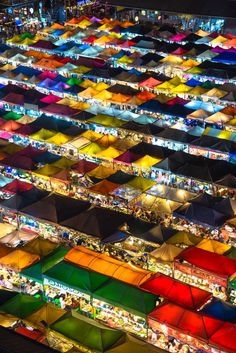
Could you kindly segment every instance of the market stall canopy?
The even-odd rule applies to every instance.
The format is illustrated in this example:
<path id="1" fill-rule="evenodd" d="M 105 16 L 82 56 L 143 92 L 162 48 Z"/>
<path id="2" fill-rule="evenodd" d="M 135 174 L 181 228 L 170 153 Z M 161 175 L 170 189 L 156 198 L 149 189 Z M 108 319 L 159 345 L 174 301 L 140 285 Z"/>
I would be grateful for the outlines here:
<path id="1" fill-rule="evenodd" d="M 83 247 L 75 247 L 65 256 L 65 260 L 73 263 L 79 266 L 111 277 L 127 283 L 131 285 L 138 286 L 148 279 L 151 275 L 151 273 L 147 271 L 142 269 L 115 259 L 105 254 L 101 254 L 85 248 Z"/>
<path id="2" fill-rule="evenodd" d="M 51 325 L 51 329 L 56 331 L 68 338 L 74 341 L 81 346 L 96 352 L 101 353 L 105 352 L 114 346 L 118 345 L 119 343 L 123 341 L 124 335 L 122 331 L 112 329 L 102 325 L 95 321 L 87 318 L 78 314 L 75 314 L 70 316 L 67 314 L 55 323 Z"/>
<path id="3" fill-rule="evenodd" d="M 6 235 L 2 237 L 0 237 L 0 243 L 14 248 L 25 243 L 29 242 L 37 237 L 37 234 L 36 234 L 32 232 L 20 230 L 13 230 L 13 231 Z"/>
<path id="4" fill-rule="evenodd" d="M 235 306 L 232 305 L 221 300 L 216 298 L 211 298 L 213 299 L 200 310 L 204 314 L 220 320 L 229 322 L 236 323 L 236 310 Z"/>
<path id="5" fill-rule="evenodd" d="M 198 248 L 200 248 L 214 253 L 222 255 L 229 251 L 231 248 L 231 246 L 227 244 L 222 243 L 218 241 L 209 239 L 204 239 L 195 246 Z"/>
<path id="6" fill-rule="evenodd" d="M 77 215 L 85 210 L 90 207 L 90 203 L 55 194 L 50 194 L 50 195 L 29 206 L 22 209 L 22 213 L 23 212 L 31 216 L 44 219 L 52 222 L 57 223 L 64 221 L 72 217 Z"/>
<path id="7" fill-rule="evenodd" d="M 0 258 L 0 265 L 7 268 L 11 269 L 17 272 L 19 272 L 28 267 L 39 260 L 41 258 L 37 255 L 33 254 L 31 254 L 23 250 L 17 249 L 4 256 Z"/>
<path id="8" fill-rule="evenodd" d="M 225 350 L 230 353 L 234 353 L 236 349 L 235 339 L 236 329 L 235 324 L 229 323 L 225 323 L 224 325 L 211 336 L 210 343 L 215 346 L 220 347 L 220 349 Z M 224 338 L 227 337 L 227 339 Z"/>
<path id="9" fill-rule="evenodd" d="M 144 353 L 163 353 L 165 352 L 160 349 L 155 347 L 154 346 L 136 338 L 135 337 L 130 335 L 126 335 L 126 337 L 125 342 L 113 348 L 109 349 L 106 353 L 129 353 L 133 352 Z"/>
<path id="10" fill-rule="evenodd" d="M 176 258 L 176 260 L 185 261 L 194 266 L 197 267 L 226 279 L 233 275 L 236 271 L 236 260 L 231 259 L 219 254 L 213 253 L 199 248 L 193 247 L 183 250 Z"/>
<path id="11" fill-rule="evenodd" d="M 32 296 L 24 294 L 18 294 L 1 305 L 0 306 L 0 312 L 4 312 L 5 313 L 14 315 L 20 318 L 24 318 L 28 316 L 42 307 L 45 303 L 39 299 L 36 298 Z"/>
<path id="12" fill-rule="evenodd" d="M 41 257 L 44 257 L 48 255 L 54 251 L 58 245 L 57 243 L 54 243 L 48 239 L 45 239 L 41 237 L 37 237 L 26 244 L 22 247 L 21 248 L 22 250 L 27 252 L 33 254 L 37 255 Z"/>
<path id="13" fill-rule="evenodd" d="M 111 280 L 107 283 L 106 283 L 101 287 L 97 289 L 94 293 L 94 297 L 104 302 L 110 303 L 113 306 L 120 307 L 127 311 L 139 316 L 144 317 L 153 310 L 156 305 L 156 300 L 157 302 L 158 297 L 152 294 L 146 292 L 127 284 L 115 280 Z"/>
<path id="14" fill-rule="evenodd" d="M 77 216 L 68 219 L 60 223 L 62 225 L 79 231 L 86 234 L 103 239 L 109 236 L 115 232 L 118 228 L 120 226 L 129 218 L 129 216 L 116 212 L 106 209 L 95 207 L 84 212 Z"/>
<path id="15" fill-rule="evenodd" d="M 171 237 L 166 241 L 168 244 L 179 245 L 183 244 L 184 245 L 190 246 L 198 244 L 200 241 L 201 243 L 201 238 L 194 235 L 190 233 L 183 231 L 179 231 Z"/>
<path id="16" fill-rule="evenodd" d="M 94 293 L 96 289 L 105 284 L 110 278 L 104 275 L 86 270 L 74 265 L 64 261 L 62 261 L 57 264 L 46 271 L 43 276 L 45 281 L 46 278 L 48 282 L 52 281 L 52 286 L 58 284 L 66 287 L 70 287 L 78 291 L 81 291 L 90 295 Z"/>
<path id="17" fill-rule="evenodd" d="M 29 315 L 30 316 L 25 317 L 25 321 L 28 323 L 32 323 L 38 326 L 43 329 L 46 327 L 43 324 L 43 322 L 47 324 L 47 325 L 51 325 L 52 324 L 63 316 L 66 312 L 66 311 L 62 309 L 57 307 L 51 303 L 47 303 L 44 305 L 36 311 Z"/>
<path id="18" fill-rule="evenodd" d="M 141 285 L 142 289 L 154 294 L 159 295 L 172 302 L 185 308 L 194 310 L 199 308 L 211 298 L 211 294 L 205 291 L 187 284 L 178 281 L 170 277 L 163 275 L 156 275 L 151 278 Z"/>
<path id="19" fill-rule="evenodd" d="M 177 305 L 170 303 L 165 303 L 155 309 L 149 316 L 149 324 L 155 326 L 155 322 L 163 324 L 179 331 L 183 333 L 208 342 L 211 336 L 223 325 L 222 321 L 206 316 L 198 312 L 194 312 L 183 308 Z"/>
<path id="20" fill-rule="evenodd" d="M 151 252 L 150 255 L 157 259 L 158 261 L 167 262 L 173 262 L 176 256 L 177 257 L 182 251 L 182 249 L 170 244 L 163 243 L 160 247 Z"/>

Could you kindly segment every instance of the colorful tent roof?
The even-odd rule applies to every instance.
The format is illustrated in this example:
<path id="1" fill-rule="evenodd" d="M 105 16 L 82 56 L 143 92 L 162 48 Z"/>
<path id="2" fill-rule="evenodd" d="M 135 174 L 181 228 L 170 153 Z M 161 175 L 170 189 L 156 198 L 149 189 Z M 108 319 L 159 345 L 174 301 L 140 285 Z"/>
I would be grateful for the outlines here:
<path id="1" fill-rule="evenodd" d="M 236 272 L 236 260 L 230 259 L 224 256 L 194 247 L 192 247 L 183 251 L 175 260 L 182 260 L 186 261 L 191 264 L 204 270 L 215 274 L 224 278 L 228 278 Z"/>
<path id="2" fill-rule="evenodd" d="M 164 275 L 156 275 L 151 278 L 141 285 L 141 288 L 156 295 L 160 295 L 166 299 L 176 304 L 188 309 L 198 309 L 211 298 L 211 294 L 205 291 L 187 284 L 183 283 Z"/>
<path id="3" fill-rule="evenodd" d="M 75 247 L 65 256 L 65 260 L 66 260 L 80 266 L 93 271 L 98 272 L 107 276 L 111 276 L 111 277 L 135 286 L 138 286 L 148 279 L 151 275 L 151 273 L 147 271 L 132 265 L 127 264 L 123 262 L 110 257 L 104 254 L 100 254 L 90 250 L 83 247 Z"/>

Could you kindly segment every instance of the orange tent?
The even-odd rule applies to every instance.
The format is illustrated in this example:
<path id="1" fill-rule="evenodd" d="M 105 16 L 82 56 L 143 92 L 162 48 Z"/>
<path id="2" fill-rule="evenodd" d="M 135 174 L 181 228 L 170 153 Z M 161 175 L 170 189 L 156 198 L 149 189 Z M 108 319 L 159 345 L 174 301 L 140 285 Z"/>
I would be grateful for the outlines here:
<path id="1" fill-rule="evenodd" d="M 15 250 L 0 259 L 0 265 L 3 267 L 9 268 L 18 272 L 22 271 L 23 269 L 28 267 L 41 259 L 38 255 L 28 253 L 28 252 L 21 250 Z"/>
<path id="2" fill-rule="evenodd" d="M 128 101 L 131 97 L 132 96 L 122 94 L 120 93 L 115 93 L 112 95 L 112 99 L 111 97 L 110 101 L 118 103 L 124 103 Z"/>
<path id="3" fill-rule="evenodd" d="M 146 101 L 156 98 L 156 95 L 150 92 L 146 91 L 143 91 L 141 92 L 136 95 L 137 98 L 141 100 Z"/>
<path id="4" fill-rule="evenodd" d="M 140 285 L 152 276 L 150 272 L 145 270 L 123 262 L 110 257 L 104 254 L 97 253 L 88 249 L 78 246 L 80 247 L 75 247 L 68 252 L 65 257 L 65 260 L 90 270 L 95 271 L 127 283 L 131 285 L 138 286 Z"/>
<path id="5" fill-rule="evenodd" d="M 56 30 L 57 29 L 64 29 L 64 26 L 58 23 L 54 23 L 51 27 L 51 28 Z"/>
<path id="6" fill-rule="evenodd" d="M 95 193 L 101 194 L 103 195 L 107 195 L 120 186 L 120 184 L 114 183 L 107 180 L 101 180 L 103 181 L 99 182 L 88 189 L 91 191 Z"/>
<path id="7" fill-rule="evenodd" d="M 35 62 L 35 66 L 45 68 L 49 70 L 55 70 L 55 69 L 63 66 L 65 65 L 55 60 L 51 59 L 46 59 L 44 58 L 40 60 L 36 63 Z"/>

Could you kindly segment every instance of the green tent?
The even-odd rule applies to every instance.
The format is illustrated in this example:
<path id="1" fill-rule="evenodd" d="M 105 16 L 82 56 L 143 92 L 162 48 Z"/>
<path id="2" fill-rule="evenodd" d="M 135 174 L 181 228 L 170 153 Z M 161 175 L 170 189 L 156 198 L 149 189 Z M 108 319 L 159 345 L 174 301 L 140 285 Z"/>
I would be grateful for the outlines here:
<path id="1" fill-rule="evenodd" d="M 34 36 L 32 33 L 28 32 L 24 32 L 24 33 L 20 35 L 20 39 L 23 40 L 27 38 L 31 39 L 35 37 Z"/>
<path id="2" fill-rule="evenodd" d="M 14 297 L 19 293 L 17 293 L 9 290 L 1 289 L 0 289 L 0 303 L 2 304 Z"/>
<path id="3" fill-rule="evenodd" d="M 109 280 L 109 277 L 103 275 L 98 273 L 88 271 L 79 267 L 73 265 L 64 261 L 62 261 L 48 270 L 44 274 L 44 278 L 50 280 L 56 281 L 64 286 L 73 288 L 77 290 L 85 293 L 90 295 L 98 288 Z"/>
<path id="4" fill-rule="evenodd" d="M 2 305 L 0 305 L 0 312 L 4 312 L 8 314 L 10 314 L 23 319 L 39 309 L 40 308 L 45 304 L 44 302 L 29 295 L 23 294 L 18 294 L 6 302 Z"/>
<path id="5" fill-rule="evenodd" d="M 75 85 L 79 85 L 84 81 L 81 79 L 76 78 L 78 77 L 71 77 L 70 79 L 66 81 L 66 85 L 67 84 L 71 86 Z"/>
<path id="6" fill-rule="evenodd" d="M 42 274 L 55 265 L 61 261 L 69 250 L 70 249 L 68 249 L 64 247 L 60 246 L 57 248 L 47 256 L 41 261 L 27 268 L 21 272 L 21 276 L 29 278 L 37 282 L 42 283 L 43 279 Z"/>
<path id="7" fill-rule="evenodd" d="M 22 116 L 22 115 L 16 113 L 12 111 L 11 111 L 7 113 L 2 116 L 4 120 L 17 120 L 23 117 Z"/>
<path id="8" fill-rule="evenodd" d="M 71 339 L 77 342 L 83 346 L 97 352 L 104 352 L 121 342 L 125 339 L 125 335 L 123 332 L 106 327 L 94 321 L 79 315 L 80 316 L 75 317 L 67 314 L 64 316 L 51 326 L 51 329 L 60 333 L 66 337 Z"/>
<path id="9" fill-rule="evenodd" d="M 227 255 L 224 256 L 227 256 L 229 258 L 236 260 L 236 248 L 234 247 L 232 247 L 230 251 Z"/>
<path id="10" fill-rule="evenodd" d="M 99 288 L 95 291 L 93 297 L 99 300 L 109 303 L 114 306 L 122 308 L 127 311 L 144 318 L 155 308 L 158 297 L 154 295 L 127 284 L 115 280 L 111 280 L 111 281 Z"/>

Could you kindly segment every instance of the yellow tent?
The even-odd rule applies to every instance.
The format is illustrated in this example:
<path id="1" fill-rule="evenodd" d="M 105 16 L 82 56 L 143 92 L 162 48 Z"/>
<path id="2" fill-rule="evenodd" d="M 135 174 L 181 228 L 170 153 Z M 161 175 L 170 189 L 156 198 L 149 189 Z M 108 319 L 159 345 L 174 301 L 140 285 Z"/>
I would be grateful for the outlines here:
<path id="1" fill-rule="evenodd" d="M 81 136 L 91 141 L 95 141 L 103 137 L 103 135 L 94 131 L 90 130 L 88 130 L 86 131 L 79 136 Z"/>
<path id="2" fill-rule="evenodd" d="M 119 127 L 125 124 L 125 121 L 119 119 L 115 117 L 107 115 L 100 114 L 98 115 L 93 117 L 87 120 L 89 122 L 97 123 L 102 125 L 115 127 Z"/>
<path id="3" fill-rule="evenodd" d="M 3 267 L 9 268 L 18 272 L 19 272 L 40 260 L 40 257 L 37 255 L 28 253 L 28 252 L 21 250 L 14 250 L 14 251 L 5 256 L 1 258 L 0 259 L 0 265 Z"/>
<path id="4" fill-rule="evenodd" d="M 79 22 L 77 26 L 83 29 L 87 28 L 88 26 L 92 26 L 90 25 L 92 24 L 89 20 L 85 19 L 83 20 L 80 22 Z"/>
<path id="5" fill-rule="evenodd" d="M 231 249 L 231 246 L 227 244 L 222 243 L 215 240 L 208 239 L 204 239 L 197 245 L 196 245 L 197 247 L 205 250 L 208 251 L 218 254 L 222 255 Z"/>
<path id="6" fill-rule="evenodd" d="M 55 131 L 51 131 L 43 128 L 41 129 L 37 132 L 31 135 L 30 134 L 30 138 L 40 141 L 44 141 L 54 136 L 56 133 Z"/>
<path id="7" fill-rule="evenodd" d="M 97 95 L 98 93 L 94 88 L 90 87 L 87 88 L 78 94 L 78 96 L 86 99 L 90 99 Z"/>
<path id="8" fill-rule="evenodd" d="M 79 150 L 80 153 L 82 154 L 95 155 L 101 151 L 103 150 L 102 147 L 97 144 L 98 143 L 93 142 L 91 143 L 85 147 Z"/>
<path id="9" fill-rule="evenodd" d="M 159 159 L 152 157 L 148 155 L 146 155 L 144 156 L 132 163 L 133 165 L 138 166 L 144 168 L 148 168 L 161 161 L 161 159 Z"/>
<path id="10" fill-rule="evenodd" d="M 56 145 L 60 145 L 66 143 L 72 139 L 72 137 L 64 134 L 60 132 L 59 132 L 45 141 L 48 143 L 54 144 Z"/>
<path id="11" fill-rule="evenodd" d="M 135 58 L 130 57 L 126 55 L 123 56 L 116 61 L 119 63 L 128 64 L 132 64 L 135 60 Z"/>
<path id="12" fill-rule="evenodd" d="M 115 173 L 115 170 L 112 168 L 105 167 L 101 165 L 100 165 L 86 174 L 89 175 L 87 176 L 94 177 L 100 179 L 104 179 L 109 177 L 110 176 Z"/>
<path id="13" fill-rule="evenodd" d="M 96 45 L 101 45 L 101 46 L 111 41 L 111 38 L 107 37 L 109 36 L 104 35 L 100 37 L 95 40 L 94 43 Z"/>
<path id="14" fill-rule="evenodd" d="M 82 74 L 86 73 L 92 70 L 90 69 L 92 68 L 87 67 L 83 65 L 82 65 L 78 67 L 77 68 L 72 70 L 71 73 Z"/>
<path id="15" fill-rule="evenodd" d="M 18 35 L 16 35 L 11 38 L 6 40 L 6 43 L 14 43 L 12 44 L 16 43 L 19 43 L 21 41 L 21 37 Z"/>
<path id="16" fill-rule="evenodd" d="M 45 329 L 45 327 L 42 323 L 42 322 L 46 322 L 49 326 L 50 325 L 56 321 L 66 313 L 66 311 L 62 309 L 57 307 L 50 303 L 46 303 L 48 304 L 43 305 L 40 309 L 25 318 L 24 321 L 27 321 L 28 323 L 32 323 L 41 328 L 41 329 Z"/>
<path id="17" fill-rule="evenodd" d="M 97 140 L 96 142 L 100 145 L 104 147 L 108 147 L 117 141 L 117 137 L 116 137 L 112 135 L 104 135 L 104 136 Z"/>
<path id="18" fill-rule="evenodd" d="M 179 245 L 184 244 L 182 245 L 192 246 L 198 244 L 201 240 L 201 238 L 194 235 L 190 233 L 184 231 L 180 231 L 178 232 L 166 241 L 166 243 L 174 245 Z"/>
<path id="19" fill-rule="evenodd" d="M 228 94 L 228 92 L 223 90 L 221 90 L 218 88 L 212 88 L 212 89 L 208 91 L 205 95 L 208 97 L 222 98 Z"/>
<path id="20" fill-rule="evenodd" d="M 16 228 L 16 226 L 10 224 L 4 223 L 0 223 L 0 238 L 2 238 L 14 231 Z"/>
<path id="21" fill-rule="evenodd" d="M 33 172 L 33 175 L 40 176 L 47 177 L 47 178 L 52 176 L 56 174 L 61 171 L 61 169 L 50 165 L 48 164 L 47 164 Z"/>
<path id="22" fill-rule="evenodd" d="M 172 55 L 168 55 L 170 56 L 167 56 L 159 61 L 160 62 L 172 64 L 182 64 L 184 60 L 182 58 Z"/>
<path id="23" fill-rule="evenodd" d="M 7 328 L 9 328 L 13 326 L 19 319 L 18 318 L 13 316 L 10 314 L 4 313 L 0 313 L 0 326 Z"/>
<path id="24" fill-rule="evenodd" d="M 228 40 L 228 39 L 220 35 L 218 36 L 212 40 L 209 44 L 211 44 L 213 46 L 217 46 L 221 44 L 222 44 Z"/>
<path id="25" fill-rule="evenodd" d="M 101 91 L 93 97 L 95 98 L 93 99 L 96 99 L 104 101 L 111 99 L 113 94 L 110 92 L 106 90 L 103 90 Z"/>
<path id="26" fill-rule="evenodd" d="M 176 256 L 177 256 L 184 250 L 171 244 L 165 244 L 165 243 L 161 245 L 161 246 L 150 253 L 151 255 L 160 261 L 167 262 L 173 262 Z"/>
<path id="27" fill-rule="evenodd" d="M 69 168 L 77 162 L 68 159 L 64 157 L 63 157 L 61 158 L 55 162 L 51 163 L 51 167 L 52 166 L 63 169 L 67 169 Z"/>
<path id="28" fill-rule="evenodd" d="M 5 64 L 4 66 L 0 67 L 0 70 L 5 71 L 10 71 L 15 69 L 16 67 L 10 64 Z"/>
<path id="29" fill-rule="evenodd" d="M 23 250 L 28 252 L 29 253 L 43 257 L 48 255 L 59 245 L 50 241 L 50 240 L 39 237 L 36 238 L 29 242 L 21 248 Z"/>
<path id="30" fill-rule="evenodd" d="M 181 66 L 181 67 L 186 68 L 192 68 L 199 65 L 199 62 L 196 61 L 191 59 L 187 59 L 189 60 L 184 61 Z"/>
<path id="31" fill-rule="evenodd" d="M 95 87 L 96 85 L 96 83 L 88 79 L 85 79 L 79 86 L 84 88 Z"/>
<path id="32" fill-rule="evenodd" d="M 226 123 L 231 120 L 232 116 L 222 113 L 220 111 L 212 115 L 205 119 L 206 122 L 219 123 Z"/>
<path id="33" fill-rule="evenodd" d="M 196 32 L 195 33 L 195 34 L 202 37 L 209 36 L 210 33 L 201 29 L 200 29 Z"/>
<path id="34" fill-rule="evenodd" d="M 97 153 L 96 156 L 100 158 L 113 159 L 117 157 L 124 152 L 119 150 L 118 150 L 115 148 L 111 146 L 106 149 L 102 151 Z"/>
<path id="35" fill-rule="evenodd" d="M 105 90 L 110 87 L 109 85 L 104 82 L 100 82 L 95 85 L 97 86 L 94 86 L 94 90 L 95 89 L 100 92 L 101 91 Z"/>
<path id="36" fill-rule="evenodd" d="M 217 138 L 228 140 L 230 140 L 232 138 L 233 134 L 232 132 L 225 130 L 221 130 L 219 134 L 218 133 Z"/>
<path id="37" fill-rule="evenodd" d="M 208 90 L 200 86 L 196 86 L 192 88 L 188 91 L 188 94 L 193 95 L 201 95 L 206 93 L 207 91 Z"/>
<path id="38" fill-rule="evenodd" d="M 191 89 L 192 88 L 186 85 L 181 83 L 182 84 L 180 84 L 172 89 L 172 92 L 175 93 L 186 93 L 190 91 Z"/>
<path id="39" fill-rule="evenodd" d="M 144 178 L 140 176 L 136 176 L 138 177 L 134 177 L 131 181 L 127 182 L 129 183 L 127 184 L 137 189 L 140 189 L 141 191 L 145 191 L 152 187 L 152 186 L 156 184 L 156 182 L 149 179 Z"/>

